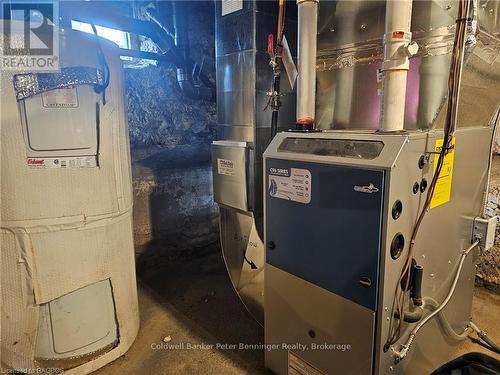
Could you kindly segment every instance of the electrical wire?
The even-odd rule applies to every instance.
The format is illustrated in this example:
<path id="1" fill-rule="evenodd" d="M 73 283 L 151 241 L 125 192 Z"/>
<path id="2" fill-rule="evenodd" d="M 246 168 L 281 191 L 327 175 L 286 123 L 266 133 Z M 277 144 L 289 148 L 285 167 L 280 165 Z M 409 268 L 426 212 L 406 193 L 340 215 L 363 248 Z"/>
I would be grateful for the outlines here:
<path id="1" fill-rule="evenodd" d="M 383 350 L 388 350 L 390 346 L 397 342 L 401 338 L 403 327 L 403 319 L 399 319 L 396 325 L 394 323 L 394 315 L 396 311 L 400 317 L 404 317 L 404 308 L 406 303 L 408 286 L 409 288 L 411 267 L 414 257 L 416 238 L 424 218 L 429 209 L 438 179 L 439 179 L 446 155 L 454 148 L 453 141 L 456 129 L 456 123 L 458 111 L 459 94 L 464 56 L 467 30 L 467 21 L 469 21 L 470 4 L 470 0 L 460 0 L 454 42 L 451 59 L 450 71 L 448 81 L 448 102 L 444 132 L 443 143 L 436 165 L 433 178 L 429 186 L 424 204 L 413 229 L 406 260 L 397 283 L 391 313 L 389 328 L 389 334 Z M 402 281 L 407 274 L 404 287 L 401 288 Z"/>
<path id="2" fill-rule="evenodd" d="M 475 324 L 471 321 L 470 323 L 469 321 L 469 327 L 471 327 L 477 334 L 480 339 L 486 344 L 489 349 L 499 354 L 500 354 L 500 346 L 492 339 L 488 336 L 486 332 L 482 330 Z"/>
<path id="3" fill-rule="evenodd" d="M 396 355 L 396 359 L 399 361 L 403 359 L 408 353 L 414 341 L 416 336 L 420 329 L 424 326 L 432 319 L 436 316 L 444 309 L 451 299 L 453 295 L 460 277 L 462 268 L 466 258 L 476 246 L 478 246 L 480 241 L 477 240 L 465 250 L 462 251 L 455 275 L 452 284 L 448 293 L 445 298 L 432 313 L 427 316 L 416 325 L 412 330 L 405 344 L 402 345 L 401 350 L 392 349 Z"/>
<path id="4" fill-rule="evenodd" d="M 92 29 L 95 36 L 98 48 L 98 58 L 101 65 L 103 69 L 103 85 L 95 85 L 95 89 L 97 93 L 102 93 L 103 105 L 106 104 L 106 100 L 105 91 L 109 85 L 110 79 L 110 69 L 105 57 L 99 38 L 95 24 L 91 24 Z"/>

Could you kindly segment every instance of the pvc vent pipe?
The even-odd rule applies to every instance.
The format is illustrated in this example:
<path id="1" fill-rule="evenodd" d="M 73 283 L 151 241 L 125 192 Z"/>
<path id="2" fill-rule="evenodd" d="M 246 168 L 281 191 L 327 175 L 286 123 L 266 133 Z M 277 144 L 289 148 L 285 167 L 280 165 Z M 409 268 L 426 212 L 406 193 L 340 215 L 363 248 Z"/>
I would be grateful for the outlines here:
<path id="1" fill-rule="evenodd" d="M 314 129 L 315 115 L 316 76 L 317 27 L 318 7 L 318 0 L 297 0 L 298 12 L 298 49 L 297 53 L 298 59 L 297 103 L 297 116 L 296 125 L 299 130 Z"/>
<path id="2" fill-rule="evenodd" d="M 417 53 L 418 47 L 416 44 L 411 42 L 411 34 L 410 30 L 411 22 L 412 0 L 386 0 L 386 13 L 384 43 L 384 61 L 381 69 L 383 74 L 382 89 L 381 111 L 380 116 L 380 130 L 390 132 L 404 130 L 404 120 L 406 95 L 407 75 L 409 68 L 409 57 Z"/>

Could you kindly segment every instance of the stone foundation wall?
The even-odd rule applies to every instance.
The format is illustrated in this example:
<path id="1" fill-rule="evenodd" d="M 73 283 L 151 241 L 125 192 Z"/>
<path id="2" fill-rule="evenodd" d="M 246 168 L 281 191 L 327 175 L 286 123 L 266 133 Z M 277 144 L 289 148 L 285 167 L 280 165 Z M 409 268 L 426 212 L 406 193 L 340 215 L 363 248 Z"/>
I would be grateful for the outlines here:
<path id="1" fill-rule="evenodd" d="M 489 251 L 481 255 L 481 260 L 477 267 L 476 283 L 485 286 L 494 290 L 500 293 L 500 222 L 497 228 L 495 246 Z M 500 215 L 500 155 L 496 154 L 493 159 L 490 186 L 488 197 L 488 201 L 485 213 L 488 216 Z"/>
<path id="2" fill-rule="evenodd" d="M 175 67 L 167 62 L 155 65 L 125 68 L 125 93 L 128 110 L 132 163 L 134 198 L 134 234 L 139 251 L 146 251 L 149 244 L 166 251 L 180 252 L 208 245 L 218 241 L 217 205 L 213 202 L 211 169 L 210 146 L 215 134 L 216 110 L 214 102 L 192 100 L 186 97 L 177 84 Z M 191 26 L 189 36 L 193 60 L 197 62 L 204 61 L 204 70 L 211 78 L 215 79 L 214 48 L 214 19 L 212 2 L 192 2 L 188 22 Z"/>

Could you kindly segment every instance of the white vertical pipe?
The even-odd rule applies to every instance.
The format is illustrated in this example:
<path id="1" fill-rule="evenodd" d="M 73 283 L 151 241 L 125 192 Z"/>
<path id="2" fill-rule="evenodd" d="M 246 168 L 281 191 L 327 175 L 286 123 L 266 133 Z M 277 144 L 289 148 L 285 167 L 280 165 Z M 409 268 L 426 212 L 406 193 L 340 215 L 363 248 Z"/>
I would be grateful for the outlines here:
<path id="1" fill-rule="evenodd" d="M 407 48 L 411 41 L 411 35 L 410 30 L 411 22 L 412 0 L 386 0 L 386 7 L 385 33 L 384 44 L 384 61 L 382 67 L 383 74 L 380 126 L 382 131 L 399 131 L 404 129 L 405 100 L 406 96 L 407 75 L 409 68 L 409 53 Z"/>
<path id="2" fill-rule="evenodd" d="M 315 121 L 316 72 L 317 31 L 318 0 L 297 0 L 298 10 L 298 70 L 297 93 L 297 126 L 305 128 L 312 128 Z"/>

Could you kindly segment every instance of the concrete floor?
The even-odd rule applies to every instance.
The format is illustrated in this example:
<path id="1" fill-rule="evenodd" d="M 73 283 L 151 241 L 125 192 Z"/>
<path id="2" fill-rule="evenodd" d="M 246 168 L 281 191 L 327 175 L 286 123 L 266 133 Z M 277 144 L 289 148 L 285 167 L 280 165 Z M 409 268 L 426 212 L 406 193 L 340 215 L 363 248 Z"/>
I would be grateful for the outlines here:
<path id="1" fill-rule="evenodd" d="M 211 250 L 195 258 L 173 261 L 168 259 L 161 262 L 160 257 L 138 262 L 139 298 L 142 325 L 137 339 L 126 355 L 95 373 L 97 375 L 137 374 L 145 373 L 162 375 L 179 374 L 265 374 L 264 361 L 264 353 L 259 350 L 233 350 L 208 346 L 220 343 L 237 344 L 241 342 L 249 344 L 263 343 L 263 330 L 248 314 L 238 299 L 230 284 L 220 252 Z M 489 334 L 498 342 L 500 338 L 500 296 L 482 288 L 477 288 L 474 295 L 473 319 L 481 327 L 488 330 Z M 473 351 L 478 351 L 494 356 L 489 350 L 467 339 L 457 350 L 457 355 Z M 170 344 L 184 343 L 185 349 L 152 349 L 152 345 L 160 344 L 167 335 L 171 338 Z M 187 349 L 188 344 L 207 345 L 200 349 Z"/>
<path id="2" fill-rule="evenodd" d="M 258 344 L 263 342 L 263 330 L 246 311 L 231 286 L 218 245 L 214 244 L 211 248 L 194 251 L 181 257 L 163 252 L 157 248 L 142 249 L 138 255 L 137 265 L 141 326 L 138 336 L 129 351 L 122 357 L 94 373 L 96 375 L 112 375 L 145 374 L 165 375 L 214 374 L 221 375 L 232 374 L 266 374 L 264 363 L 264 353 L 260 350 L 240 350 L 215 346 L 219 344 Z M 500 296 L 483 288 L 476 288 L 473 306 L 473 319 L 482 329 L 487 329 L 490 336 L 500 342 Z M 467 340 L 457 349 L 456 356 L 473 351 L 483 352 L 500 360 L 500 356 L 494 354 L 477 343 Z M 171 339 L 169 345 L 184 344 L 184 348 L 156 349 L 168 335 Z M 197 345 L 202 346 L 191 350 L 189 345 Z"/>

